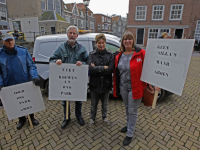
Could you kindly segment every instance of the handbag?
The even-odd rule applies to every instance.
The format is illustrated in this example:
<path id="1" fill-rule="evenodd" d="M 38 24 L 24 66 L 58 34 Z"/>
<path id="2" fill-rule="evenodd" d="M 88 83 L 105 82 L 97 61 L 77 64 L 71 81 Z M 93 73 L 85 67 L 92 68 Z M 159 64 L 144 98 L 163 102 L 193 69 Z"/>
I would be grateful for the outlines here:
<path id="1" fill-rule="evenodd" d="M 142 101 L 144 104 L 144 106 L 152 106 L 155 92 L 155 90 L 153 86 L 149 84 L 147 84 L 146 88 L 144 90 Z"/>

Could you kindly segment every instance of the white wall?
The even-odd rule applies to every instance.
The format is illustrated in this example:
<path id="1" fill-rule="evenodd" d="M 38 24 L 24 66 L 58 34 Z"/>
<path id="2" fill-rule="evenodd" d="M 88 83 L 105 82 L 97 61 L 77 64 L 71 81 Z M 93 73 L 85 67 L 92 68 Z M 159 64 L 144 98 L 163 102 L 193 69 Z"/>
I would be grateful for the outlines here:
<path id="1" fill-rule="evenodd" d="M 33 32 L 35 32 L 35 36 L 38 35 L 39 35 L 39 30 L 38 17 L 31 17 L 27 18 L 20 18 L 14 19 L 9 18 L 9 22 L 10 30 L 13 31 L 14 31 L 13 27 L 13 23 L 11 22 L 16 21 L 20 21 L 21 23 L 21 29 L 23 33 L 24 31 L 25 36 L 27 41 L 34 41 L 34 36 Z M 31 34 L 30 32 L 31 30 Z"/>

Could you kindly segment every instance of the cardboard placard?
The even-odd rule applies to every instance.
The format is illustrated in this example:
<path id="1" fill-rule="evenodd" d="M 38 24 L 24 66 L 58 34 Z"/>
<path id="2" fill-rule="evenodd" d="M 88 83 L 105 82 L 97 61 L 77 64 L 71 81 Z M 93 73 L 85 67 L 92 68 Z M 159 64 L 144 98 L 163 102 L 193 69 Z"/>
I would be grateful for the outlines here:
<path id="1" fill-rule="evenodd" d="M 143 81 L 161 88 L 176 94 L 181 95 L 182 93 L 189 65 L 193 49 L 194 43 L 194 39 L 149 39 L 147 45 L 144 63 L 143 66 L 142 74 L 141 79 Z"/>
<path id="2" fill-rule="evenodd" d="M 28 82 L 11 86 L 2 88 L 0 94 L 3 105 L 9 120 L 10 120 L 23 116 L 37 112 L 45 109 L 45 108 L 42 96 L 41 91 L 39 86 L 35 86 L 32 81 L 30 82 Z"/>
<path id="3" fill-rule="evenodd" d="M 75 64 L 71 64 L 63 63 L 62 65 L 58 65 L 54 63 L 50 63 L 49 67 L 49 100 L 60 100 L 79 101 L 86 101 L 87 99 L 87 93 L 88 73 L 88 65 L 84 65 L 78 66 Z"/>

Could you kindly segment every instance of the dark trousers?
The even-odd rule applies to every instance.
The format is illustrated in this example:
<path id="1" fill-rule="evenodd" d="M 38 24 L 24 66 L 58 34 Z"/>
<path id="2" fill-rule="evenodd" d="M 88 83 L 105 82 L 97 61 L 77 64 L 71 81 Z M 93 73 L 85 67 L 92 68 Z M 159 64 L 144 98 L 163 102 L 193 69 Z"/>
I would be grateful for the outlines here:
<path id="1" fill-rule="evenodd" d="M 108 118 L 107 117 L 107 108 L 109 95 L 110 91 L 109 90 L 101 93 L 96 92 L 92 90 L 90 91 L 91 99 L 91 119 L 94 120 L 95 120 L 97 111 L 97 106 L 99 101 L 99 97 L 101 99 L 102 107 L 101 106 L 102 114 L 102 119 Z"/>
<path id="2" fill-rule="evenodd" d="M 20 117 L 18 119 L 22 121 L 25 121 L 26 120 L 25 116 Z M 33 119 L 34 118 L 34 114 L 30 114 L 30 118 Z"/>
<path id="3" fill-rule="evenodd" d="M 80 101 L 75 101 L 75 115 L 77 119 L 81 118 L 82 116 L 81 112 L 82 102 Z M 64 120 L 66 120 L 66 101 L 63 101 L 62 106 L 63 104 L 64 116 Z M 70 120 L 70 101 L 68 107 L 68 111 L 69 117 L 68 117 Z"/>

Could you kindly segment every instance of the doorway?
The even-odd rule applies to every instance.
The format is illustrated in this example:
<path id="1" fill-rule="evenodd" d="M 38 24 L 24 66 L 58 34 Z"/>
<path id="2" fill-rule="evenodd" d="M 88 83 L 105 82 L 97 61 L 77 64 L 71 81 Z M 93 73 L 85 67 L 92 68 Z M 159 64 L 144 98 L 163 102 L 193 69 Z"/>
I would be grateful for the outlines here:
<path id="1" fill-rule="evenodd" d="M 176 29 L 175 32 L 174 39 L 181 39 L 183 35 L 183 29 Z"/>
<path id="2" fill-rule="evenodd" d="M 55 27 L 51 27 L 51 33 L 54 34 L 55 34 Z"/>
<path id="3" fill-rule="evenodd" d="M 137 28 L 137 37 L 136 44 L 143 44 L 144 32 L 144 28 Z"/>

